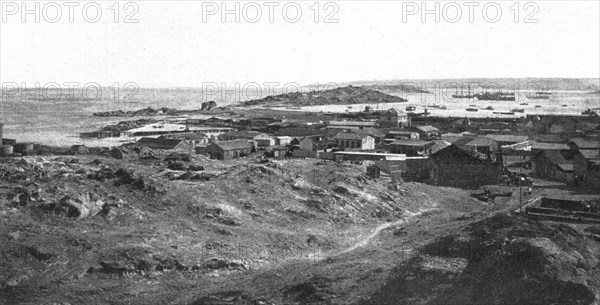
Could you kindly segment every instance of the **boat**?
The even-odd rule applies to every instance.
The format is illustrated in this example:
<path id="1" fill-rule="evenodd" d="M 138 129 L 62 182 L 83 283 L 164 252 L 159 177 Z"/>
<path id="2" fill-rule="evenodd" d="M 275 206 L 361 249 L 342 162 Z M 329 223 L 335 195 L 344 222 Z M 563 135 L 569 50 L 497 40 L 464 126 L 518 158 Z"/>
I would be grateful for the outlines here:
<path id="1" fill-rule="evenodd" d="M 585 115 L 594 116 L 598 116 L 598 113 L 592 110 L 592 109 L 588 109 L 584 111 L 580 114 Z"/>
<path id="2" fill-rule="evenodd" d="M 539 105 L 535 105 L 535 108 L 540 108 L 543 106 Z"/>
<path id="3" fill-rule="evenodd" d="M 567 107 L 569 105 L 563 104 L 562 107 Z"/>
<path id="4" fill-rule="evenodd" d="M 525 96 L 529 99 L 550 99 L 550 96 L 552 93 L 546 90 L 540 90 L 542 91 L 537 91 L 533 94 Z"/>
<path id="5" fill-rule="evenodd" d="M 408 116 L 411 117 L 427 117 L 429 114 L 428 110 L 426 108 L 425 111 L 421 113 L 412 112 L 408 113 Z"/>
<path id="6" fill-rule="evenodd" d="M 527 103 L 523 102 L 525 103 L 521 103 L 518 105 L 528 105 L 528 103 Z"/>
<path id="7" fill-rule="evenodd" d="M 443 105 L 429 105 L 426 107 L 441 109 L 447 109 L 447 107 Z"/>
<path id="8" fill-rule="evenodd" d="M 514 115 L 514 112 L 493 112 L 493 114 L 509 115 Z"/>
<path id="9" fill-rule="evenodd" d="M 511 109 L 511 112 L 516 113 L 516 112 L 523 113 L 524 113 L 524 109 Z"/>
<path id="10" fill-rule="evenodd" d="M 459 95 L 457 91 L 456 90 L 455 94 L 451 95 L 453 99 L 454 98 L 474 98 L 475 96 L 476 95 L 469 93 L 471 92 L 471 88 L 469 84 L 467 95 L 466 93 L 466 96 L 463 91 L 463 86 L 461 86 L 461 92 Z"/>
<path id="11" fill-rule="evenodd" d="M 529 99 L 550 99 L 550 96 L 548 95 L 539 95 L 536 94 L 532 95 L 527 95 L 526 97 Z"/>
<path id="12" fill-rule="evenodd" d="M 478 108 L 470 107 L 466 108 L 466 111 L 473 112 L 477 112 L 478 110 Z"/>
<path id="13" fill-rule="evenodd" d="M 478 100 L 495 101 L 515 101 L 515 97 L 514 93 L 509 93 L 499 92 L 493 93 L 487 92 L 483 92 L 485 93 L 477 94 L 475 96 Z"/>
<path id="14" fill-rule="evenodd" d="M 485 110 L 493 110 L 495 109 L 491 106 L 487 106 L 487 107 L 483 109 Z"/>
<path id="15" fill-rule="evenodd" d="M 410 105 L 405 108 L 407 112 L 408 111 L 415 111 L 416 109 L 417 108 L 413 105 Z"/>

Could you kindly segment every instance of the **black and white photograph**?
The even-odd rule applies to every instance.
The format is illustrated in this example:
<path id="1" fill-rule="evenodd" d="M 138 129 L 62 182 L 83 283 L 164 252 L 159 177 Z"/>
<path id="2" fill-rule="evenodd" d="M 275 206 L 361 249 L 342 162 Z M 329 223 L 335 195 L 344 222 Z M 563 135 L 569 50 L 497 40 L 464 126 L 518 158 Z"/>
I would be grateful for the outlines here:
<path id="1" fill-rule="evenodd" d="M 38 305 L 322 305 L 600 305 L 600 1 L 510 1 L 300 0 L 296 1 L 106 0 L 0 0 L 0 304 Z"/>

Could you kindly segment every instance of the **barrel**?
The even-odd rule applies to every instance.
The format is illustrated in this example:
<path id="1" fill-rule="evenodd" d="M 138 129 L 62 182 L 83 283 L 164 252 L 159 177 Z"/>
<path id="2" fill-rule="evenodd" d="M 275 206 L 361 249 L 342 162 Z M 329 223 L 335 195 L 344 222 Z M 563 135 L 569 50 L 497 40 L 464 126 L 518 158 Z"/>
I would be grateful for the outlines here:
<path id="1" fill-rule="evenodd" d="M 0 148 L 0 156 L 9 156 L 13 154 L 13 146 L 11 145 L 1 145 Z"/>
<path id="2" fill-rule="evenodd" d="M 32 143 L 15 143 L 17 144 L 13 144 L 13 146 L 14 152 L 18 153 L 22 153 L 31 152 L 33 149 L 34 148 Z"/>

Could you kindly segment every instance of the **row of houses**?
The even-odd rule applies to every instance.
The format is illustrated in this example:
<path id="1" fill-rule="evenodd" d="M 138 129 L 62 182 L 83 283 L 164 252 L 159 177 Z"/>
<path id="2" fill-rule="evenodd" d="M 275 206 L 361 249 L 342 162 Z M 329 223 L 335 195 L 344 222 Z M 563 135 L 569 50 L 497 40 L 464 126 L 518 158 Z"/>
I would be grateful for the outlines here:
<path id="1" fill-rule="evenodd" d="M 227 159 L 241 157 L 257 152 L 271 157 L 296 156 L 315 156 L 319 153 L 353 159 L 359 158 L 376 160 L 393 158 L 402 155 L 402 159 L 394 162 L 403 162 L 402 175 L 404 179 L 440 185 L 464 187 L 498 183 L 502 172 L 507 169 L 524 170 L 534 176 L 544 179 L 561 181 L 597 189 L 600 184 L 600 147 L 597 142 L 581 139 L 573 139 L 565 143 L 552 143 L 539 141 L 542 137 L 535 137 L 535 141 L 527 136 L 506 134 L 495 134 L 479 135 L 469 132 L 454 134 L 441 134 L 439 129 L 430 125 L 412 126 L 410 118 L 398 109 L 390 109 L 380 113 L 378 118 L 370 120 L 334 120 L 316 123 L 309 126 L 290 122 L 283 119 L 267 119 L 245 123 L 249 126 L 262 126 L 262 128 L 250 128 L 234 131 L 232 127 L 222 127 L 228 123 L 214 119 L 221 126 L 195 126 L 196 123 L 211 123 L 211 120 L 192 122 L 188 121 L 184 129 L 174 133 L 161 134 L 159 138 L 142 138 L 138 143 L 149 147 L 165 149 L 190 149 L 215 159 Z M 205 133 L 209 129 L 214 133 L 209 136 Z"/>
<path id="2" fill-rule="evenodd" d="M 530 148 L 530 152 L 529 156 L 531 159 L 533 175 L 542 178 L 566 183 L 593 189 L 600 189 L 600 141 L 593 141 L 577 138 L 565 144 L 561 143 L 533 143 Z"/>

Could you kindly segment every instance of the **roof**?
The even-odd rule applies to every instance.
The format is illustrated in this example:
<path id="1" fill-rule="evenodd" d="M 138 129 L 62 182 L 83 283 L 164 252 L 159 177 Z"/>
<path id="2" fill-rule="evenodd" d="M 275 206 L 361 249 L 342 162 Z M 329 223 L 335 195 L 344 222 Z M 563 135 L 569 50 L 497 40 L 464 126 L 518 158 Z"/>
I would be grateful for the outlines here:
<path id="1" fill-rule="evenodd" d="M 431 142 L 433 144 L 429 149 L 431 154 L 435 153 L 451 145 L 452 144 L 444 140 L 435 140 Z"/>
<path id="2" fill-rule="evenodd" d="M 330 129 L 347 130 L 359 130 L 359 126 L 327 126 L 321 129 L 325 129 L 328 130 Z"/>
<path id="3" fill-rule="evenodd" d="M 497 142 L 504 142 L 519 143 L 524 142 L 528 140 L 527 136 L 512 135 L 496 134 L 489 134 L 484 136 L 484 137 L 492 139 L 496 141 Z"/>
<path id="4" fill-rule="evenodd" d="M 452 140 L 454 141 L 449 141 L 449 139 L 443 138 L 443 140 L 445 140 L 449 142 L 451 142 L 451 144 L 459 147 L 464 146 L 465 146 L 474 140 L 474 138 L 470 137 L 461 137 L 459 138 Z"/>
<path id="5" fill-rule="evenodd" d="M 439 129 L 433 126 L 429 125 L 424 125 L 426 126 L 417 126 L 416 129 L 423 132 L 439 132 Z"/>
<path id="6" fill-rule="evenodd" d="M 231 131 L 223 134 L 223 136 L 232 137 L 249 138 L 253 138 L 258 135 L 262 134 L 262 133 L 255 131 L 248 131 L 245 130 L 241 131 Z"/>
<path id="7" fill-rule="evenodd" d="M 273 137 L 265 133 L 260 133 L 253 137 L 255 139 L 274 139 Z"/>
<path id="8" fill-rule="evenodd" d="M 181 139 L 174 139 L 158 138 L 154 138 L 144 137 L 137 141 L 137 144 L 153 148 L 164 149 L 173 149 L 178 145 L 184 141 Z"/>
<path id="9" fill-rule="evenodd" d="M 559 143 L 548 143 L 538 142 L 534 142 L 532 145 L 531 149 L 534 150 L 565 150 L 570 148 L 567 144 Z"/>
<path id="10" fill-rule="evenodd" d="M 453 163 L 473 162 L 479 162 L 486 161 L 484 156 L 482 154 L 474 153 L 473 152 L 464 150 L 459 147 L 452 144 L 431 154 L 430 158 L 437 161 L 443 161 L 449 160 Z"/>
<path id="11" fill-rule="evenodd" d="M 579 153 L 581 153 L 585 159 L 590 160 L 600 160 L 600 150 L 580 150 Z"/>
<path id="12" fill-rule="evenodd" d="M 483 137 L 480 137 L 476 138 L 464 145 L 467 146 L 486 147 L 493 146 L 495 143 L 496 142 L 492 139 Z"/>
<path id="13" fill-rule="evenodd" d="M 343 133 L 338 133 L 334 138 L 334 139 L 338 139 L 357 140 L 361 140 L 371 136 L 365 134 L 351 133 L 347 133 L 341 132 Z"/>
<path id="14" fill-rule="evenodd" d="M 553 163 L 558 165 L 565 164 L 573 164 L 572 160 L 567 160 L 563 154 L 560 150 L 546 150 L 548 151 L 544 151 L 543 155 L 547 158 Z"/>
<path id="15" fill-rule="evenodd" d="M 406 135 L 418 134 L 416 133 L 418 132 L 410 131 L 398 131 L 392 130 L 387 133 L 389 134 Z"/>
<path id="16" fill-rule="evenodd" d="M 376 128 L 372 127 L 368 127 L 366 128 L 354 131 L 352 132 L 356 133 L 369 135 L 375 137 L 383 137 L 385 134 L 383 132 Z"/>
<path id="17" fill-rule="evenodd" d="M 232 128 L 228 127 L 215 127 L 209 126 L 211 127 L 203 126 L 191 126 L 188 128 L 190 131 L 203 132 L 227 132 L 232 130 Z"/>
<path id="18" fill-rule="evenodd" d="M 250 148 L 253 146 L 249 141 L 242 139 L 236 139 L 238 140 L 224 141 L 220 141 L 213 144 L 217 146 L 224 150 L 230 150 L 241 149 Z"/>
<path id="19" fill-rule="evenodd" d="M 390 143 L 390 145 L 407 146 L 417 147 L 421 147 L 429 145 L 429 144 L 433 142 L 429 141 L 419 140 L 395 140 L 394 142 Z"/>
<path id="20" fill-rule="evenodd" d="M 563 136 L 554 134 L 550 134 L 548 135 L 536 135 L 532 136 L 533 139 L 540 142 L 551 143 L 560 143 L 565 142 L 565 140 Z"/>
<path id="21" fill-rule="evenodd" d="M 310 128 L 282 128 L 284 129 L 280 129 L 277 133 L 277 135 L 290 136 L 295 137 L 300 136 L 317 135 L 321 135 L 324 133 L 321 131 Z"/>
<path id="22" fill-rule="evenodd" d="M 563 171 L 573 171 L 573 164 L 557 164 L 558 167 Z"/>
<path id="23" fill-rule="evenodd" d="M 367 121 L 331 121 L 330 120 L 329 125 L 338 126 L 375 126 L 376 123 L 375 122 Z"/>
<path id="24" fill-rule="evenodd" d="M 442 139 L 452 144 L 453 144 L 457 141 L 463 138 L 464 137 L 456 136 L 446 136 L 442 135 Z"/>
<path id="25" fill-rule="evenodd" d="M 502 146 L 503 151 L 511 150 L 514 151 L 531 151 L 533 143 L 535 143 L 532 141 L 524 141 L 526 142 L 511 144 Z"/>
<path id="26" fill-rule="evenodd" d="M 576 138 L 572 140 L 568 143 L 576 145 L 578 149 L 600 149 L 600 141 L 593 141 L 585 140 L 580 138 Z"/>

